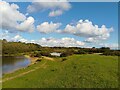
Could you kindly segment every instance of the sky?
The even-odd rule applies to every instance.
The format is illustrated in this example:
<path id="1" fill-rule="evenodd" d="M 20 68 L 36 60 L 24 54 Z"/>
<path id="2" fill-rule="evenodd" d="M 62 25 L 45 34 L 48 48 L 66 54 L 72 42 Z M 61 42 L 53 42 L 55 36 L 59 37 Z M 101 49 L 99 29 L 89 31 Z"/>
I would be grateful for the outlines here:
<path id="1" fill-rule="evenodd" d="M 0 21 L 0 26 L 1 30 L 0 32 L 1 36 L 0 39 L 6 39 L 9 41 L 19 41 L 27 43 L 36 43 L 41 45 L 42 46 L 48 46 L 52 47 L 56 46 L 69 47 L 109 47 L 113 49 L 117 49 L 118 47 L 118 3 L 116 2 L 65 2 L 58 2 L 54 1 L 56 2 L 46 2 L 47 3 L 39 2 L 9 2 L 1 1 L 0 4 L 0 15 L 2 15 L 2 19 Z"/>

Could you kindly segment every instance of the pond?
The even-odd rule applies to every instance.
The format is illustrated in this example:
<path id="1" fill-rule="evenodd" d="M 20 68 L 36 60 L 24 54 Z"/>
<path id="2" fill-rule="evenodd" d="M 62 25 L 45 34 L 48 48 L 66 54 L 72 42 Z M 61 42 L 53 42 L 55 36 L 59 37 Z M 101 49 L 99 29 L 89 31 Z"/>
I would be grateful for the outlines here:
<path id="1" fill-rule="evenodd" d="M 2 67 L 2 75 L 3 74 L 14 72 L 16 70 L 26 67 L 32 62 L 29 61 L 31 60 L 23 56 L 3 56 L 2 59 L 2 66 L 1 65 L 0 67 Z"/>

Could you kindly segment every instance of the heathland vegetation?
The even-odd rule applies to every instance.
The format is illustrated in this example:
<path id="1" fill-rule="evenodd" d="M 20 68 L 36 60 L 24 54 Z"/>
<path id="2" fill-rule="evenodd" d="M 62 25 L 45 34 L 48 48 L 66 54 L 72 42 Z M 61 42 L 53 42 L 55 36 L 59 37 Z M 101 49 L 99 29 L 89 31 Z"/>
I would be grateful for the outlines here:
<path id="1" fill-rule="evenodd" d="M 17 42 L 6 42 L 8 41 L 4 39 L 3 41 L 2 39 L 2 54 L 5 55 L 16 55 L 22 53 L 34 51 L 38 50 L 41 46 L 37 44 L 29 43 L 25 44 L 27 43 Z"/>
<path id="2" fill-rule="evenodd" d="M 70 47 L 43 47 L 37 44 L 30 43 L 14 42 L 9 42 L 5 40 L 1 40 L 3 48 L 2 51 L 4 56 L 19 55 L 25 55 L 30 57 L 37 58 L 37 59 L 34 64 L 31 65 L 26 68 L 18 70 L 18 71 L 8 74 L 3 75 L 3 88 L 117 88 L 118 86 L 118 56 L 120 56 L 120 51 L 118 50 L 112 50 L 108 47 L 94 48 L 96 47 L 90 48 Z M 61 53 L 60 57 L 55 57 L 50 54 L 52 52 L 56 52 Z"/>
<path id="3" fill-rule="evenodd" d="M 6 55 L 15 55 L 30 54 L 32 56 L 38 57 L 43 56 L 50 56 L 48 57 L 52 56 L 49 54 L 52 52 L 57 52 L 61 53 L 61 57 L 63 57 L 75 54 L 88 54 L 97 53 L 101 53 L 101 55 L 109 55 L 116 56 L 120 56 L 120 51 L 118 50 L 110 50 L 110 48 L 108 47 L 94 48 L 96 47 L 91 48 L 87 48 L 73 47 L 67 47 L 69 48 L 63 47 L 41 47 L 40 45 L 31 43 L 14 42 L 7 42 L 7 40 L 3 39 L 5 40 L 1 40 L 2 44 L 2 52 L 3 56 Z"/>

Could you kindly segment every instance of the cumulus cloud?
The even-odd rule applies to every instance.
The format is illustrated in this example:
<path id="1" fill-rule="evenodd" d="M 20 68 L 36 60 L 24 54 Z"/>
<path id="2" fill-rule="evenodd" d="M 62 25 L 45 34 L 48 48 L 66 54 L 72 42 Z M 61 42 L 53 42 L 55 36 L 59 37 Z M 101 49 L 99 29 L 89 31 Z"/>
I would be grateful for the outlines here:
<path id="1" fill-rule="evenodd" d="M 84 40 L 84 42 L 89 43 L 101 43 L 101 42 L 106 40 L 110 37 L 104 38 L 103 38 L 100 36 L 98 37 L 90 37 Z"/>
<path id="2" fill-rule="evenodd" d="M 112 49 L 120 49 L 120 47 L 118 43 L 100 43 L 102 44 L 98 44 L 102 47 L 110 47 Z"/>
<path id="3" fill-rule="evenodd" d="M 25 43 L 29 42 L 29 41 L 18 34 L 19 35 L 17 35 L 12 38 L 11 37 L 11 41 L 12 41 L 19 42 L 17 41 L 23 42 L 27 42 Z"/>
<path id="4" fill-rule="evenodd" d="M 14 30 L 23 31 L 30 31 L 30 32 L 34 30 L 34 18 L 32 17 L 28 17 L 27 19 L 26 15 L 22 14 L 24 13 L 19 12 L 19 6 L 18 5 L 13 3 L 11 4 L 8 3 L 4 1 L 1 1 L 0 4 L 0 15 L 2 15 L 2 20 L 0 22 L 0 28 L 7 30 L 11 30 L 14 31 L 12 30 L 16 31 Z"/>
<path id="5" fill-rule="evenodd" d="M 55 11 L 51 11 L 49 14 L 50 17 L 58 16 L 63 14 L 63 11 L 61 10 L 57 10 Z"/>
<path id="6" fill-rule="evenodd" d="M 71 24 L 67 24 L 63 30 L 60 29 L 60 26 L 63 24 L 59 23 L 55 23 L 51 22 L 50 23 L 48 22 L 44 22 L 37 26 L 37 30 L 42 33 L 47 33 L 45 34 L 53 32 L 61 33 L 65 33 L 75 35 L 80 37 L 84 37 L 85 38 L 84 42 L 89 43 L 96 43 L 106 40 L 110 37 L 110 33 L 113 32 L 113 28 L 111 27 L 112 28 L 108 28 L 104 25 L 101 26 L 101 27 L 97 25 L 94 25 L 91 21 L 87 20 L 79 20 L 76 24 L 72 25 Z"/>
<path id="7" fill-rule="evenodd" d="M 0 30 L 2 31 L 0 34 L 0 39 L 7 39 L 8 41 L 9 37 L 9 32 L 8 31 L 4 31 Z"/>
<path id="8" fill-rule="evenodd" d="M 34 25 L 34 18 L 32 17 L 28 17 L 25 21 L 18 25 L 17 24 L 17 29 L 22 31 L 23 30 L 30 30 L 28 31 L 33 32 L 35 28 Z"/>
<path id="9" fill-rule="evenodd" d="M 89 43 L 94 43 L 98 42 L 96 43 L 103 41 L 103 40 L 107 40 L 110 36 L 110 34 L 113 30 L 112 26 L 111 28 L 108 28 L 104 25 L 103 25 L 100 27 L 97 26 L 99 25 L 94 25 L 91 21 L 87 20 L 79 20 L 75 25 L 67 24 L 63 30 L 60 29 L 60 26 L 63 24 L 59 23 L 55 23 L 51 22 L 50 23 L 48 22 L 44 22 L 37 26 L 37 30 L 42 33 L 52 33 L 50 32 L 65 33 L 75 35 L 80 37 L 84 37 L 85 38 L 84 42 Z"/>
<path id="10" fill-rule="evenodd" d="M 60 39 L 50 38 L 43 38 L 37 42 L 39 44 L 43 46 L 47 46 L 52 47 L 56 46 L 59 47 L 79 47 L 84 45 L 84 42 L 78 41 L 73 38 L 64 37 Z"/>
<path id="11" fill-rule="evenodd" d="M 110 47 L 112 49 L 120 49 L 119 45 L 117 44 L 119 43 L 101 43 L 91 44 L 93 43 L 89 44 L 78 40 L 76 40 L 73 38 L 66 37 L 60 38 L 59 39 L 50 37 L 51 38 L 42 38 L 38 40 L 30 40 L 26 39 L 20 35 L 18 34 L 13 37 L 9 36 L 9 34 L 6 30 L 3 34 L 4 37 L 0 38 L 1 39 L 7 39 L 9 41 L 13 41 L 17 42 L 21 41 L 19 42 L 29 43 L 33 43 L 38 44 L 42 46 L 53 47 L 78 47 L 91 48 L 95 46 L 100 47 Z"/>
<path id="12" fill-rule="evenodd" d="M 97 41 L 101 40 L 105 40 L 109 38 L 110 36 L 110 32 L 114 31 L 113 30 L 113 28 L 107 28 L 105 27 L 107 26 L 103 25 L 100 27 L 97 26 L 99 25 L 94 25 L 91 21 L 87 20 L 79 20 L 76 25 L 69 25 L 71 24 L 66 25 L 65 29 L 62 31 L 65 33 L 67 33 L 75 35 L 82 37 L 86 37 L 87 39 L 84 41 L 89 42 L 94 42 L 96 40 Z"/>
<path id="13" fill-rule="evenodd" d="M 61 25 L 61 23 L 57 23 L 49 22 L 51 23 L 47 22 L 45 22 L 41 23 L 41 24 L 37 26 L 37 30 L 42 33 L 48 33 L 53 32 L 57 32 L 57 31 Z"/>
<path id="14" fill-rule="evenodd" d="M 55 47 L 55 46 L 60 47 L 80 47 L 84 45 L 85 45 L 85 43 L 81 41 L 75 40 L 74 38 L 64 37 L 59 39 L 50 37 L 51 38 L 42 38 L 38 40 L 29 40 L 24 38 L 20 35 L 19 34 L 15 36 L 8 41 L 13 41 L 17 42 L 21 41 L 20 42 L 30 43 L 34 43 L 38 44 L 42 46 Z"/>
<path id="15" fill-rule="evenodd" d="M 28 12 L 30 13 L 39 11 L 50 10 L 49 15 L 51 17 L 62 15 L 64 11 L 66 11 L 70 9 L 71 8 L 71 4 L 68 2 L 66 1 L 68 0 L 64 0 L 64 2 L 58 2 L 58 0 L 51 0 L 48 2 L 37 2 L 33 1 L 32 5 L 29 5 L 27 8 Z"/>

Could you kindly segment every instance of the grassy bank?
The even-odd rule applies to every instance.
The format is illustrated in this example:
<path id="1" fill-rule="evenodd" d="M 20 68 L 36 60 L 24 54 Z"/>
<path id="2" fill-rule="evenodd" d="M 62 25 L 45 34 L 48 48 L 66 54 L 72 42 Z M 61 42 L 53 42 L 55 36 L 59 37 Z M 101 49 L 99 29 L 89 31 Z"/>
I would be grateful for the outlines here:
<path id="1" fill-rule="evenodd" d="M 64 58 L 54 58 L 54 61 L 46 60 L 48 59 L 43 58 L 43 60 L 37 63 L 32 65 L 27 68 L 19 70 L 13 73 L 4 75 L 3 78 L 3 88 L 76 88 L 74 87 L 81 88 L 114 88 L 118 87 L 118 57 L 116 56 L 105 56 L 93 54 L 88 54 L 84 55 L 74 55 Z"/>

